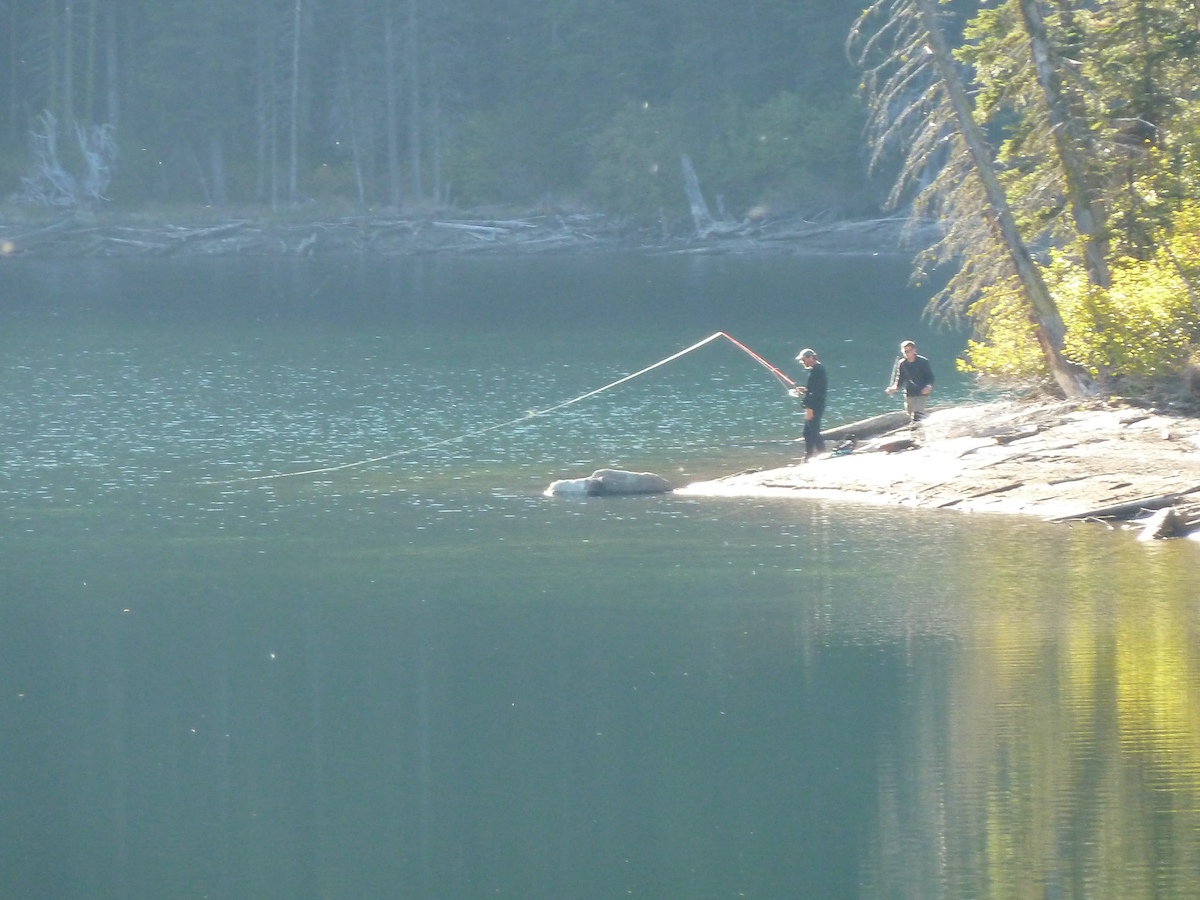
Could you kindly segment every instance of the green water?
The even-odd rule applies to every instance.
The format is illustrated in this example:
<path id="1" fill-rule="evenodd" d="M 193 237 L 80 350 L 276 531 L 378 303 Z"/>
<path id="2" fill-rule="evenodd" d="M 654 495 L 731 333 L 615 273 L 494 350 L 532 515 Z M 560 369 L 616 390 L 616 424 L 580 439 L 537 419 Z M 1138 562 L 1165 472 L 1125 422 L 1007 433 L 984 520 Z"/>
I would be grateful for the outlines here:
<path id="1" fill-rule="evenodd" d="M 582 394 L 724 329 L 783 367 L 802 343 L 817 346 L 831 371 L 831 424 L 891 408 L 881 391 L 898 338 L 914 336 L 935 361 L 943 400 L 970 394 L 949 363 L 964 336 L 923 326 L 901 263 L 877 260 L 709 260 L 616 258 L 506 261 L 96 263 L 0 267 L 3 465 L 0 476 L 0 896 L 68 898 L 601 898 L 1188 897 L 1200 873 L 1199 551 L 1193 542 L 1148 545 L 1100 528 L 809 502 L 703 501 L 669 497 L 547 500 L 546 483 L 606 465 L 653 470 L 680 481 L 793 459 L 800 415 L 769 374 L 728 344 L 710 345 L 650 375 L 555 415 L 373 464 L 305 478 L 241 479 L 356 461 L 454 438 Z"/>

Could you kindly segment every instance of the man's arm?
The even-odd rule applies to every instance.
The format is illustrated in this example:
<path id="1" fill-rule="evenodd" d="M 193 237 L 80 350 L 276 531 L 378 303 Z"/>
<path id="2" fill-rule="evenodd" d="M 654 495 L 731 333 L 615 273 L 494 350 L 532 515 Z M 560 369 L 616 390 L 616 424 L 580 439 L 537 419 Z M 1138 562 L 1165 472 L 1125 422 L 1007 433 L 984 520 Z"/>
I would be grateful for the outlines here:
<path id="1" fill-rule="evenodd" d="M 901 374 L 903 365 L 905 361 L 904 357 L 898 357 L 894 364 L 890 384 L 886 389 L 886 393 L 893 393 L 899 389 L 901 385 Z"/>
<path id="2" fill-rule="evenodd" d="M 935 381 L 934 375 L 931 364 L 928 360 L 923 358 L 923 375 L 925 384 L 922 390 L 922 394 L 929 394 Z"/>

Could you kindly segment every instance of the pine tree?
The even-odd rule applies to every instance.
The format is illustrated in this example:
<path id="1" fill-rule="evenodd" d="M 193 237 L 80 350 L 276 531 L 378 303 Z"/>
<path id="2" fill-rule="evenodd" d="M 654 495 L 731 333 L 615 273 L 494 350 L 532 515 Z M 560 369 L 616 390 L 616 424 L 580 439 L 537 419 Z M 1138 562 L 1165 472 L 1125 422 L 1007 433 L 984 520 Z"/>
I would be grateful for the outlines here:
<path id="1" fill-rule="evenodd" d="M 866 69 L 864 91 L 870 100 L 876 161 L 897 141 L 906 143 L 904 161 L 893 194 L 894 201 L 944 153 L 947 158 L 937 177 L 920 191 L 913 211 L 941 210 L 950 221 L 950 229 L 931 255 L 943 259 L 962 256 L 965 264 L 943 296 L 963 306 L 987 284 L 1017 278 L 1047 367 L 1062 392 L 1071 398 L 1088 394 L 1091 386 L 1081 370 L 1063 356 L 1066 329 L 1058 309 L 1020 231 L 993 162 L 993 152 L 986 141 L 941 28 L 934 0 L 878 0 L 856 23 L 847 45 Z M 882 22 L 873 33 L 865 29 L 882 15 Z"/>

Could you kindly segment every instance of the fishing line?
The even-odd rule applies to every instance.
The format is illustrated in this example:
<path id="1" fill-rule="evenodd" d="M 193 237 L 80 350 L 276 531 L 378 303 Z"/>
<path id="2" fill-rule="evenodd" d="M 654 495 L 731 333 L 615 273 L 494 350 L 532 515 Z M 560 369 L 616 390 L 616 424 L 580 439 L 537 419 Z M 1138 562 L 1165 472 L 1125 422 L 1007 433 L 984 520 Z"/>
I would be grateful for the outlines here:
<path id="1" fill-rule="evenodd" d="M 225 480 L 203 481 L 201 485 L 226 485 L 259 482 L 294 477 L 332 473 L 386 461 L 407 455 L 422 453 L 453 443 L 502 429 L 541 416 L 555 412 L 616 387 L 673 361 L 719 338 L 724 337 L 770 371 L 788 389 L 795 386 L 794 382 L 785 374 L 749 348 L 726 333 L 719 331 L 684 349 L 653 364 L 585 394 L 543 409 L 529 412 L 520 417 L 465 433 L 446 439 L 418 447 L 406 449 L 348 463 L 290 472 Z"/>

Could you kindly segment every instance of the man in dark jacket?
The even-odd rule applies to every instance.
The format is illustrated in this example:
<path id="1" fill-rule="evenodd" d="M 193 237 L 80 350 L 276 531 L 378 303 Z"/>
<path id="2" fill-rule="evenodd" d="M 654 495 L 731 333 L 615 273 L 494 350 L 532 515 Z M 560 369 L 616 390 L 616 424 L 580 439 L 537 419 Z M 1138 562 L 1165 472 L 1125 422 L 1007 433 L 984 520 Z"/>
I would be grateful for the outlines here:
<path id="1" fill-rule="evenodd" d="M 910 418 L 910 426 L 913 437 L 924 438 L 924 431 L 921 422 L 925 417 L 928 400 L 934 381 L 934 375 L 928 359 L 917 354 L 915 342 L 907 340 L 899 345 L 903 355 L 898 358 L 894 367 L 891 385 L 885 390 L 890 394 L 903 387 L 905 391 L 905 408 Z"/>
<path id="2" fill-rule="evenodd" d="M 827 387 L 827 376 L 825 368 L 818 360 L 815 351 L 805 347 L 796 358 L 809 372 L 806 384 L 793 389 L 794 395 L 801 399 L 805 410 L 805 423 L 803 433 L 805 444 L 805 461 L 825 451 L 825 445 L 821 433 L 821 419 L 825 406 Z"/>

